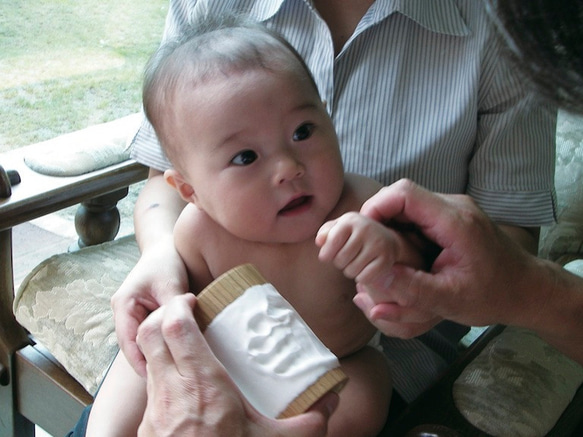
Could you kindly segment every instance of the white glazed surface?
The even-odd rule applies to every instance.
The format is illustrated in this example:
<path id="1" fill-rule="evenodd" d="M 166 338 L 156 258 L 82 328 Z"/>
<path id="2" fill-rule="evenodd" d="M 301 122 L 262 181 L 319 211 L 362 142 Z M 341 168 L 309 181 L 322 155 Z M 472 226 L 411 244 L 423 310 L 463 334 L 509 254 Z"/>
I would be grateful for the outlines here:
<path id="1" fill-rule="evenodd" d="M 288 302 L 269 283 L 252 287 L 215 317 L 204 333 L 211 348 L 245 396 L 258 411 L 269 417 L 275 418 L 300 394 L 326 372 L 339 366 L 337 358 L 322 343 Z"/>

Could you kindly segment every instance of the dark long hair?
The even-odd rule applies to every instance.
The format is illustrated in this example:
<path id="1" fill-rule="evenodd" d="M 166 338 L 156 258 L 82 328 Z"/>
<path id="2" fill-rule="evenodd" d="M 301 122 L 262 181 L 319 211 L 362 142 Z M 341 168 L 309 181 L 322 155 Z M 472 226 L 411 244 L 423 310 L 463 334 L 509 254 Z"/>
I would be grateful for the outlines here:
<path id="1" fill-rule="evenodd" d="M 498 23 L 509 50 L 510 56 L 543 97 L 562 108 L 583 114 L 583 0 L 489 0 L 490 7 L 494 12 L 494 18 Z"/>

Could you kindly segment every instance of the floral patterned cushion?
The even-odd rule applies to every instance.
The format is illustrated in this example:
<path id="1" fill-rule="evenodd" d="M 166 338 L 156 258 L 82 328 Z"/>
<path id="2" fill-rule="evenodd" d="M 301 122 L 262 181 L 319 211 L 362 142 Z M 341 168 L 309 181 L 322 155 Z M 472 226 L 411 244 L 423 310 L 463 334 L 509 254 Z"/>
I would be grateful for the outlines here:
<path id="1" fill-rule="evenodd" d="M 14 312 L 19 323 L 32 333 L 34 339 L 46 347 L 63 366 L 90 393 L 94 395 L 118 349 L 110 303 L 110 298 L 125 278 L 138 259 L 139 253 L 134 237 L 130 236 L 111 242 L 83 249 L 77 252 L 57 255 L 44 261 L 25 279 L 15 298 Z"/>
<path id="2" fill-rule="evenodd" d="M 557 196 L 557 215 L 558 223 L 552 226 L 542 228 L 539 253 L 542 257 L 554 260 L 567 256 L 583 255 L 583 117 L 559 111 L 556 140 L 556 153 L 555 184 Z"/>

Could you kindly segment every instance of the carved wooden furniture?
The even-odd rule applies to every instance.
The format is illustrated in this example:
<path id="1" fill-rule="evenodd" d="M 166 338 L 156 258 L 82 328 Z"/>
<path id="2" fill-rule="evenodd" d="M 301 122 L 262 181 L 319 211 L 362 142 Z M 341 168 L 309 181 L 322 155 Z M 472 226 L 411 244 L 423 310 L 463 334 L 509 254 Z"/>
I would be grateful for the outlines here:
<path id="1" fill-rule="evenodd" d="M 115 208 L 116 201 L 127 194 L 127 187 L 147 177 L 147 169 L 131 160 L 126 160 L 103 169 L 76 176 L 64 177 L 46 176 L 32 171 L 24 162 L 24 157 L 34 152 L 40 145 L 27 147 L 0 155 L 1 173 L 0 190 L 6 197 L 0 199 L 0 422 L 0 436 L 25 436 L 34 435 L 34 422 L 54 435 L 63 435 L 78 418 L 81 409 L 93 399 L 52 357 L 50 353 L 35 345 L 34 341 L 15 319 L 12 310 L 14 291 L 12 259 L 12 228 L 17 225 L 83 201 L 85 210 L 80 219 L 81 245 L 97 243 L 115 238 L 119 224 L 119 214 Z M 17 171 L 22 182 L 10 187 L 6 183 L 9 179 L 5 170 Z"/>

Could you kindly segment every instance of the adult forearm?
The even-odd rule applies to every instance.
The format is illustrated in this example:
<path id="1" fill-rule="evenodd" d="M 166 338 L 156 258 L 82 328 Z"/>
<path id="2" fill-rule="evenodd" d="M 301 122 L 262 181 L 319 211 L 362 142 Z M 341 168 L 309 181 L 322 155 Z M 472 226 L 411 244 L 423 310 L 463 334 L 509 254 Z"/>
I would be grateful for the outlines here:
<path id="1" fill-rule="evenodd" d="M 160 172 L 151 171 L 150 176 L 136 203 L 134 213 L 135 235 L 142 254 L 139 261 L 113 296 L 111 301 L 114 312 L 117 337 L 121 348 L 132 366 L 143 377 L 146 373 L 146 363 L 141 352 L 135 342 L 138 327 L 151 312 L 176 295 L 185 293 L 189 288 L 187 272 L 183 262 L 175 248 L 173 234 L 174 225 L 184 206 L 183 202 L 173 189 L 168 186 Z"/>
<path id="2" fill-rule="evenodd" d="M 142 190 L 137 200 L 134 211 L 134 222 L 136 237 L 139 247 L 143 251 L 150 245 L 154 245 L 162 241 L 172 241 L 173 229 L 177 219 L 186 204 L 175 190 L 166 183 L 162 173 L 154 170 L 150 170 L 149 178 L 146 184 Z"/>
<path id="3" fill-rule="evenodd" d="M 523 279 L 516 292 L 522 294 L 526 303 L 522 310 L 509 311 L 509 318 L 505 323 L 524 327 L 535 332 L 545 341 L 566 355 L 583 364 L 583 278 L 570 273 L 557 264 L 547 260 L 538 259 L 534 256 L 537 252 L 538 229 L 524 228 L 502 225 L 500 227 L 508 236 L 533 255 L 530 269 L 524 272 Z"/>
<path id="4" fill-rule="evenodd" d="M 555 263 L 545 260 L 535 259 L 537 274 L 531 276 L 529 283 L 524 284 L 528 287 L 521 292 L 532 294 L 529 317 L 525 319 L 517 320 L 517 324 L 521 325 L 538 333 L 542 339 L 573 359 L 583 364 L 583 279 L 567 271 Z"/>

